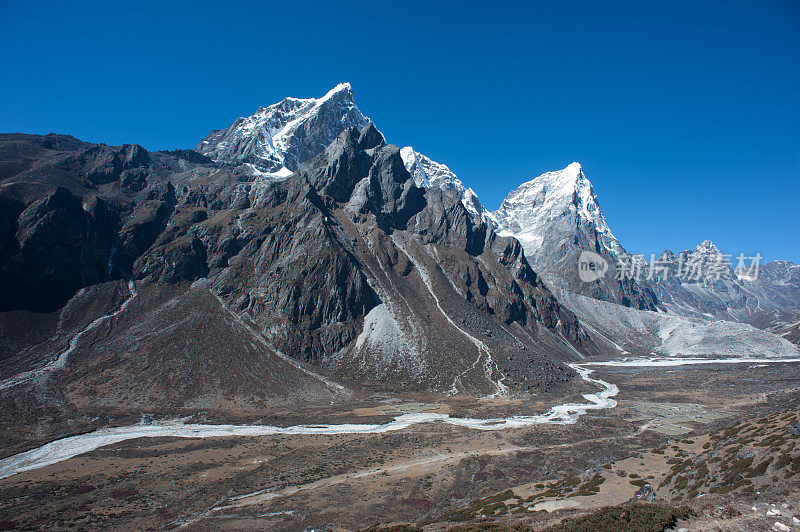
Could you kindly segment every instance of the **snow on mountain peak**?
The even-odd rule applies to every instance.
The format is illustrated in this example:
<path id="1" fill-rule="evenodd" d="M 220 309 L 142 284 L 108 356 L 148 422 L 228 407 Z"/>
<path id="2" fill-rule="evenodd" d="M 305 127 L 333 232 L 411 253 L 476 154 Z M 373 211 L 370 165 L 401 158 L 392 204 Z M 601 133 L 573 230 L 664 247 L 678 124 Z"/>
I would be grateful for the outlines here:
<path id="1" fill-rule="evenodd" d="M 305 99 L 289 97 L 267 107 L 260 107 L 252 116 L 239 118 L 226 130 L 213 131 L 197 145 L 196 150 L 218 162 L 243 165 L 256 177 L 268 179 L 282 179 L 292 174 L 302 163 L 319 153 L 345 129 L 350 127 L 363 128 L 369 121 L 356 106 L 350 83 L 345 82 L 337 85 L 320 98 Z M 404 164 L 418 186 L 454 191 L 459 194 L 466 209 L 474 216 L 482 217 L 487 214 L 474 191 L 466 187 L 446 165 L 437 162 L 414 150 L 409 146 L 402 149 L 401 154 Z"/>
<path id="2" fill-rule="evenodd" d="M 348 82 L 344 82 L 338 84 L 327 93 L 327 94 L 318 100 L 320 101 L 324 101 L 331 98 L 336 94 L 340 93 L 344 93 L 351 100 L 353 100 L 353 96 L 351 84 Z"/>
<path id="3" fill-rule="evenodd" d="M 463 183 L 457 177 L 445 164 L 439 163 L 420 153 L 415 151 L 412 146 L 406 146 L 401 149 L 401 157 L 406 168 L 412 176 L 418 186 L 428 188 L 440 188 L 446 190 L 454 190 L 460 192 L 464 191 Z"/>
<path id="4" fill-rule="evenodd" d="M 562 216 L 574 213 L 584 220 L 592 224 L 600 234 L 616 241 L 601 212 L 592 185 L 586 177 L 579 163 L 573 162 L 561 170 L 548 172 L 522 184 L 508 195 L 499 209 L 492 214 L 497 221 L 502 234 L 515 236 L 527 242 L 542 242 L 542 234 L 548 223 Z"/>
<path id="5" fill-rule="evenodd" d="M 320 98 L 309 98 L 305 99 L 289 97 L 267 107 L 261 107 L 251 116 L 238 118 L 228 129 L 213 131 L 197 145 L 196 150 L 218 162 L 237 164 L 249 163 L 266 175 L 283 176 L 296 170 L 299 164 L 319 153 L 347 127 L 363 128 L 369 121 L 356 106 L 350 83 L 340 83 Z"/>
<path id="6" fill-rule="evenodd" d="M 705 240 L 696 246 L 694 251 L 706 255 L 713 254 L 717 255 L 722 253 L 720 251 L 713 242 L 709 240 Z"/>
<path id="7" fill-rule="evenodd" d="M 460 179 L 445 164 L 439 163 L 416 151 L 410 145 L 401 149 L 400 154 L 406 168 L 414 180 L 417 186 L 425 188 L 436 188 L 458 192 L 461 197 L 463 205 L 474 216 L 483 217 L 484 210 L 475 192 L 470 188 L 465 188 Z"/>

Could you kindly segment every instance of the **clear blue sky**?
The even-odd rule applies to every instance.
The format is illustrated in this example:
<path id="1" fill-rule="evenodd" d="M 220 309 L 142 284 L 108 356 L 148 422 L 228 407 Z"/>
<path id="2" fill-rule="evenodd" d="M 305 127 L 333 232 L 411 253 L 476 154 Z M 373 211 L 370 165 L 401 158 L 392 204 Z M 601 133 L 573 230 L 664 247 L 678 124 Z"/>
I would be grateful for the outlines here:
<path id="1" fill-rule="evenodd" d="M 82 139 L 112 144 L 137 143 L 151 149 L 191 147 L 210 130 L 228 126 L 235 118 L 288 96 L 319 97 L 339 81 L 351 81 L 360 107 L 394 144 L 409 145 L 448 165 L 494 210 L 509 190 L 544 171 L 581 161 L 612 229 L 630 251 L 681 250 L 708 238 L 730 253 L 759 251 L 766 257 L 800 261 L 800 4 L 797 0 L 622 2 L 339 2 L 64 2 L 0 0 L 0 42 L 3 52 L 3 80 L 0 84 L 0 132 L 68 133 Z"/>

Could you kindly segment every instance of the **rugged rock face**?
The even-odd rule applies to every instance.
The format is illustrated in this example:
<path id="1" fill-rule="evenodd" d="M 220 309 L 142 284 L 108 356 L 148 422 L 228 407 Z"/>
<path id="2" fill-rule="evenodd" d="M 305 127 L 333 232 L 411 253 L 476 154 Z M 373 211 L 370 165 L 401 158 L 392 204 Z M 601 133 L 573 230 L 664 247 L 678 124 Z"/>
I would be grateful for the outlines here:
<path id="1" fill-rule="evenodd" d="M 0 281 L 7 294 L 0 321 L 5 334 L 0 393 L 13 393 L 36 385 L 64 404 L 101 402 L 106 405 L 155 404 L 182 407 L 203 404 L 219 408 L 258 401 L 340 397 L 346 388 L 330 379 L 384 389 L 414 389 L 458 393 L 504 393 L 509 389 L 539 389 L 570 378 L 570 371 L 558 362 L 592 346 L 573 315 L 561 307 L 529 265 L 517 240 L 501 237 L 463 203 L 461 190 L 419 187 L 408 170 L 400 149 L 387 143 L 371 122 L 360 129 L 345 127 L 329 145 L 286 178 L 265 178 L 245 165 L 218 164 L 193 151 L 149 152 L 138 146 L 113 147 L 83 143 L 67 137 L 10 135 L 0 136 L 0 152 L 11 155 L 3 163 Z M 15 322 L 36 324 L 37 330 L 26 336 L 13 331 Z M 179 386 L 169 377 L 178 366 L 191 385 Z M 224 362 L 226 377 L 220 380 L 206 370 Z M 263 397 L 265 382 L 280 393 Z M 39 312 L 53 313 L 53 319 L 35 320 Z"/>
<path id="2" fill-rule="evenodd" d="M 554 287 L 639 309 L 656 309 L 657 300 L 649 286 L 639 284 L 633 279 L 617 279 L 617 258 L 626 252 L 611 232 L 599 207 L 594 190 L 578 163 L 573 163 L 562 170 L 546 173 L 523 184 L 507 196 L 499 209 L 491 214 L 501 234 L 515 237 L 521 242 L 531 265 Z M 579 257 L 583 251 L 593 252 L 601 256 L 610 266 L 605 275 L 591 282 L 584 282 L 579 276 Z"/>
<path id="3" fill-rule="evenodd" d="M 338 394 L 340 390 L 289 357 L 275 351 L 253 327 L 221 305 L 204 283 L 189 285 L 204 278 L 223 261 L 237 243 L 220 239 L 212 261 L 206 243 L 197 235 L 211 214 L 221 212 L 236 204 L 242 180 L 253 180 L 251 173 L 239 168 L 219 168 L 204 156 L 191 151 L 149 152 L 137 146 L 112 147 L 85 143 L 66 136 L 2 135 L 0 139 L 2 191 L 0 195 L 0 285 L 5 295 L 0 313 L 0 357 L 4 362 L 0 378 L 0 394 L 16 402 L 31 386 L 47 408 L 87 405 L 128 408 L 208 406 L 245 408 L 254 401 L 324 400 Z M 36 407 L 29 397 L 20 403 L 25 411 Z"/>
<path id="4" fill-rule="evenodd" d="M 516 241 L 498 238 L 484 222 L 474 219 L 464 207 L 458 194 L 418 187 L 406 169 L 397 146 L 386 145 L 371 123 L 361 131 L 346 129 L 324 152 L 301 166 L 294 178 L 273 183 L 269 194 L 256 193 L 251 202 L 259 206 L 239 213 L 241 226 L 251 240 L 237 255 L 226 259 L 230 266 L 214 280 L 212 287 L 235 312 L 247 312 L 281 350 L 330 367 L 333 371 L 360 381 L 374 379 L 417 386 L 428 383 L 441 390 L 457 376 L 446 370 L 433 368 L 452 358 L 452 345 L 474 354 L 452 364 L 463 372 L 482 356 L 488 366 L 490 357 L 475 348 L 475 334 L 468 325 L 450 323 L 451 318 L 467 314 L 447 307 L 444 298 L 465 299 L 484 331 L 515 324 L 543 336 L 560 335 L 577 344 L 583 339 L 575 318 L 564 313 L 527 264 Z M 503 371 L 494 367 L 465 377 L 484 389 L 494 386 Z M 217 244 L 207 246 L 213 261 Z M 455 384 L 457 389 L 468 388 L 467 382 Z"/>
<path id="5" fill-rule="evenodd" d="M 70 137 L 17 135 L 4 135 L 3 155 L 9 159 L 0 178 L 6 187 L 2 199 L 2 221 L 0 225 L 0 281 L 9 294 L 0 304 L 0 310 L 23 309 L 38 311 L 52 311 L 60 307 L 81 287 L 117 278 L 131 269 L 130 261 L 125 262 L 125 255 L 135 258 L 151 244 L 171 208 L 154 209 L 151 232 L 136 230 L 136 238 L 124 240 L 131 233 L 125 228 L 118 235 L 126 207 L 117 201 L 118 195 L 136 191 L 124 190 L 129 176 L 146 174 L 151 163 L 149 154 L 139 146 L 112 147 L 82 143 Z M 116 188 L 117 196 L 98 193 L 100 188 Z M 157 185 L 149 193 L 157 195 Z"/>

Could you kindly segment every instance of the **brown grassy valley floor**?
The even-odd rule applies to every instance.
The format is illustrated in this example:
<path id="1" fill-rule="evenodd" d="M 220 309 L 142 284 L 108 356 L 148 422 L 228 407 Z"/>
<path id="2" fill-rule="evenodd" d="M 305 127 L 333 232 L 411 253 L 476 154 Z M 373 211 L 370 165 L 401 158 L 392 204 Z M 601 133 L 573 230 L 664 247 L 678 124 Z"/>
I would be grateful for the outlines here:
<path id="1" fill-rule="evenodd" d="M 644 521 L 659 527 L 662 518 L 688 530 L 768 530 L 777 522 L 796 528 L 791 516 L 800 516 L 800 437 L 789 431 L 800 415 L 800 366 L 793 364 L 668 367 L 664 368 L 597 368 L 596 376 L 620 386 L 617 408 L 586 414 L 574 426 L 542 425 L 506 431 L 478 431 L 434 423 L 414 426 L 402 431 L 374 435 L 229 437 L 199 439 L 143 438 L 105 447 L 60 463 L 0 480 L 0 524 L 6 528 L 63 530 L 70 529 L 304 530 L 315 527 L 343 530 L 381 529 L 405 523 L 409 530 L 530 530 L 565 523 L 557 530 L 595 530 L 603 522 L 618 526 L 621 518 L 610 510 L 591 514 L 602 507 L 625 505 L 638 496 L 665 504 L 667 509 L 629 506 L 622 514 L 626 520 L 639 511 Z M 344 410 L 296 412 L 224 421 L 254 423 L 375 422 L 408 411 L 433 411 L 476 417 L 543 412 L 559 398 L 539 396 L 526 401 L 378 395 L 360 399 Z M 194 421 L 220 421 L 210 415 L 195 415 Z"/>

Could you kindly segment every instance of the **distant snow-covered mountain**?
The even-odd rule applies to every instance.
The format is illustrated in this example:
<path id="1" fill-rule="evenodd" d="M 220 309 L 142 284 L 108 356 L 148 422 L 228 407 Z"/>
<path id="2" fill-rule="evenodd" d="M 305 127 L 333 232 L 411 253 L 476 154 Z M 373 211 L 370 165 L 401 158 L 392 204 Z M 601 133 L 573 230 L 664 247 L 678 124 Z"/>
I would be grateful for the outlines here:
<path id="1" fill-rule="evenodd" d="M 260 177 L 273 178 L 286 178 L 299 168 L 301 163 L 320 153 L 345 129 L 352 127 L 360 130 L 370 121 L 356 106 L 351 84 L 341 82 L 322 97 L 305 99 L 290 97 L 267 107 L 260 107 L 252 116 L 239 118 L 227 129 L 213 131 L 198 143 L 195 150 L 220 163 L 249 166 L 252 172 Z M 436 188 L 455 192 L 461 196 L 463 204 L 473 216 L 482 217 L 485 211 L 473 189 L 465 187 L 459 178 L 446 166 L 406 146 L 400 152 L 405 166 L 418 186 L 425 188 Z"/>
<path id="2" fill-rule="evenodd" d="M 792 324 L 800 319 L 800 266 L 788 261 L 777 261 L 761 264 L 753 257 L 747 257 L 742 266 L 733 267 L 731 261 L 738 263 L 735 254 L 724 254 L 711 240 L 706 240 L 691 250 L 685 250 L 676 254 L 667 249 L 656 260 L 647 280 L 655 292 L 661 305 L 670 312 L 692 316 L 702 316 L 751 323 L 761 326 L 773 327 Z M 772 312 L 781 312 L 783 319 L 778 321 L 765 316 Z"/>

